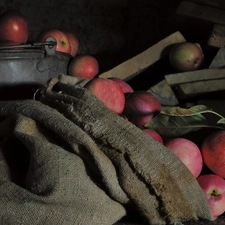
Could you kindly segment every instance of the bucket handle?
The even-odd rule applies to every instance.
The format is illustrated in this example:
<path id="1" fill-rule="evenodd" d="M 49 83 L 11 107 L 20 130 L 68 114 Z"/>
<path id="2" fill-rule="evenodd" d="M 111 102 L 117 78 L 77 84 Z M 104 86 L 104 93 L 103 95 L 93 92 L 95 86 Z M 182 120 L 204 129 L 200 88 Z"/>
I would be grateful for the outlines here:
<path id="1" fill-rule="evenodd" d="M 47 38 L 45 42 L 40 42 L 28 44 L 18 45 L 0 46 L 0 51 L 3 50 L 11 50 L 28 49 L 39 48 L 45 46 L 55 46 L 57 43 L 55 39 L 53 38 L 49 39 Z"/>

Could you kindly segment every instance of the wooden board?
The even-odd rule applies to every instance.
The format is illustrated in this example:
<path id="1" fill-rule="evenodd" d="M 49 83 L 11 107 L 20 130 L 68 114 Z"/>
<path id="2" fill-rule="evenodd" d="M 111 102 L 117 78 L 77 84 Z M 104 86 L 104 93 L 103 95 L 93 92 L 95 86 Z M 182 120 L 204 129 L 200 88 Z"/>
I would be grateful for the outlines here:
<path id="1" fill-rule="evenodd" d="M 221 9 L 225 9 L 225 1 L 223 0 L 189 0 L 189 1 L 201 4 L 206 5 L 213 7 L 215 7 Z"/>
<path id="2" fill-rule="evenodd" d="M 186 1 L 182 1 L 178 7 L 177 11 L 176 12 L 177 14 L 182 15 L 188 16 L 200 19 L 207 21 L 213 22 L 213 23 L 225 25 L 225 10 L 213 7 L 207 5 L 199 4 L 194 2 Z"/>
<path id="3" fill-rule="evenodd" d="M 160 82 L 153 86 L 148 90 L 147 91 L 153 94 L 159 101 L 163 106 L 174 106 L 179 104 L 179 102 L 177 98 L 172 89 L 165 80 L 160 81 Z"/>
<path id="4" fill-rule="evenodd" d="M 170 86 L 174 86 L 186 83 L 203 82 L 201 81 L 208 80 L 225 79 L 225 69 L 205 69 L 201 70 L 187 72 L 177 73 L 173 74 L 165 75 L 165 78 L 167 82 Z"/>
<path id="5" fill-rule="evenodd" d="M 215 68 L 225 68 L 225 48 L 220 48 L 217 53 L 213 60 L 212 61 L 209 66 L 210 69 Z"/>
<path id="6" fill-rule="evenodd" d="M 210 36 L 208 40 L 208 44 L 211 46 L 221 48 L 225 46 L 225 26 L 223 25 L 218 24 L 214 24 L 212 32 L 211 31 Z"/>
<path id="7" fill-rule="evenodd" d="M 218 91 L 225 90 L 225 69 L 202 69 L 204 70 L 193 71 L 174 74 L 166 75 L 165 78 L 166 82 L 174 89 L 175 87 L 176 92 L 178 99 L 179 97 L 183 98 L 186 94 L 186 97 Z"/>
<path id="8" fill-rule="evenodd" d="M 98 76 L 102 78 L 116 77 L 127 81 L 128 80 L 139 74 L 159 60 L 163 57 L 168 54 L 171 46 L 177 43 L 186 41 L 182 34 L 178 31 L 177 31 L 154 45 L 136 56 L 122 63 L 108 71 L 104 72 Z"/>
<path id="9" fill-rule="evenodd" d="M 216 80 L 202 81 L 196 82 L 189 84 L 183 84 L 179 85 L 180 90 L 186 95 L 191 95 L 191 96 L 195 95 L 204 94 L 209 92 L 213 92 L 225 90 L 225 79 L 220 79 L 222 80 Z"/>

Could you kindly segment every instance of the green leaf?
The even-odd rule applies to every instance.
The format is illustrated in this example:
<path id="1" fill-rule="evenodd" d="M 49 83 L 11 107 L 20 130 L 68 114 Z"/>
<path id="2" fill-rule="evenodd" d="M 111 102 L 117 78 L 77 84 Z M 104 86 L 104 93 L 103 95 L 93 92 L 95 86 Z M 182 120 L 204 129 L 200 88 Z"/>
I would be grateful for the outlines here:
<path id="1" fill-rule="evenodd" d="M 161 114 L 164 114 L 172 116 L 190 116 L 195 115 L 200 113 L 204 113 L 209 111 L 208 107 L 204 105 L 196 105 L 194 106 L 193 106 L 187 109 L 187 108 L 176 107 L 172 107 L 161 112 Z"/>
<path id="2" fill-rule="evenodd" d="M 199 114 L 188 116 L 172 116 L 160 113 L 150 120 L 145 126 L 146 128 L 150 128 L 155 130 L 157 132 L 162 136 L 165 137 L 176 137 L 201 129 L 202 127 L 206 127 L 208 126 L 206 118 L 203 115 Z"/>
<path id="3" fill-rule="evenodd" d="M 217 120 L 217 124 L 225 124 L 225 118 L 220 119 L 218 122 Z"/>
<path id="4" fill-rule="evenodd" d="M 176 137 L 181 136 L 200 129 L 205 127 L 224 128 L 217 125 L 220 124 L 225 126 L 225 118 L 216 112 L 212 110 L 208 109 L 208 107 L 204 105 L 196 105 L 190 108 L 172 107 L 163 111 L 162 111 L 149 121 L 145 126 L 147 128 L 153 129 L 158 132 L 161 136 L 166 137 Z M 213 124 L 209 124 L 209 122 L 203 114 L 210 114 L 220 118 Z"/>

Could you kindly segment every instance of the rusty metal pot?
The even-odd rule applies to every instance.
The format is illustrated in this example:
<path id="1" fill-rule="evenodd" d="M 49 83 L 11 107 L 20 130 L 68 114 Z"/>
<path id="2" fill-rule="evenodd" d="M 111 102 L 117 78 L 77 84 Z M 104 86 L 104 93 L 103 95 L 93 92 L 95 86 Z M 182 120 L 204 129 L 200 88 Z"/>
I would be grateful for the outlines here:
<path id="1" fill-rule="evenodd" d="M 46 84 L 49 79 L 62 73 L 67 74 L 67 68 L 70 60 L 73 57 L 68 54 L 56 51 L 56 40 L 52 37 L 48 37 L 44 43 L 35 43 L 26 45 L 12 46 L 8 46 L 0 47 L 0 100 L 5 99 L 18 99 L 31 98 L 34 91 L 42 86 Z"/>

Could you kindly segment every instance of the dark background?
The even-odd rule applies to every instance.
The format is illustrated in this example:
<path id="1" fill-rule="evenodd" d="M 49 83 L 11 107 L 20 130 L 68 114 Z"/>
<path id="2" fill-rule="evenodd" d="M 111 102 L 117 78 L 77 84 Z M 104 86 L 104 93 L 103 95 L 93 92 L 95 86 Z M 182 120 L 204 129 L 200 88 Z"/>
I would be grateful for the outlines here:
<path id="1" fill-rule="evenodd" d="M 29 41 L 35 41 L 39 33 L 44 30 L 52 28 L 61 28 L 70 30 L 76 35 L 80 43 L 80 47 L 79 54 L 89 54 L 94 55 L 99 59 L 101 73 L 128 59 L 148 48 L 160 40 L 173 32 L 178 30 L 184 35 L 187 40 L 191 41 L 200 42 L 203 46 L 205 51 L 209 51 L 205 47 L 211 29 L 214 24 L 199 20 L 181 16 L 176 14 L 176 10 L 181 0 L 175 0 L 171 1 L 165 0 L 106 0 L 51 0 L 41 2 L 37 0 L 30 1 L 28 0 L 13 0 L 9 1 L 0 2 L 0 13 L 10 8 L 16 9 L 22 12 L 29 22 Z M 207 54 L 206 60 L 210 61 L 212 57 Z"/>

